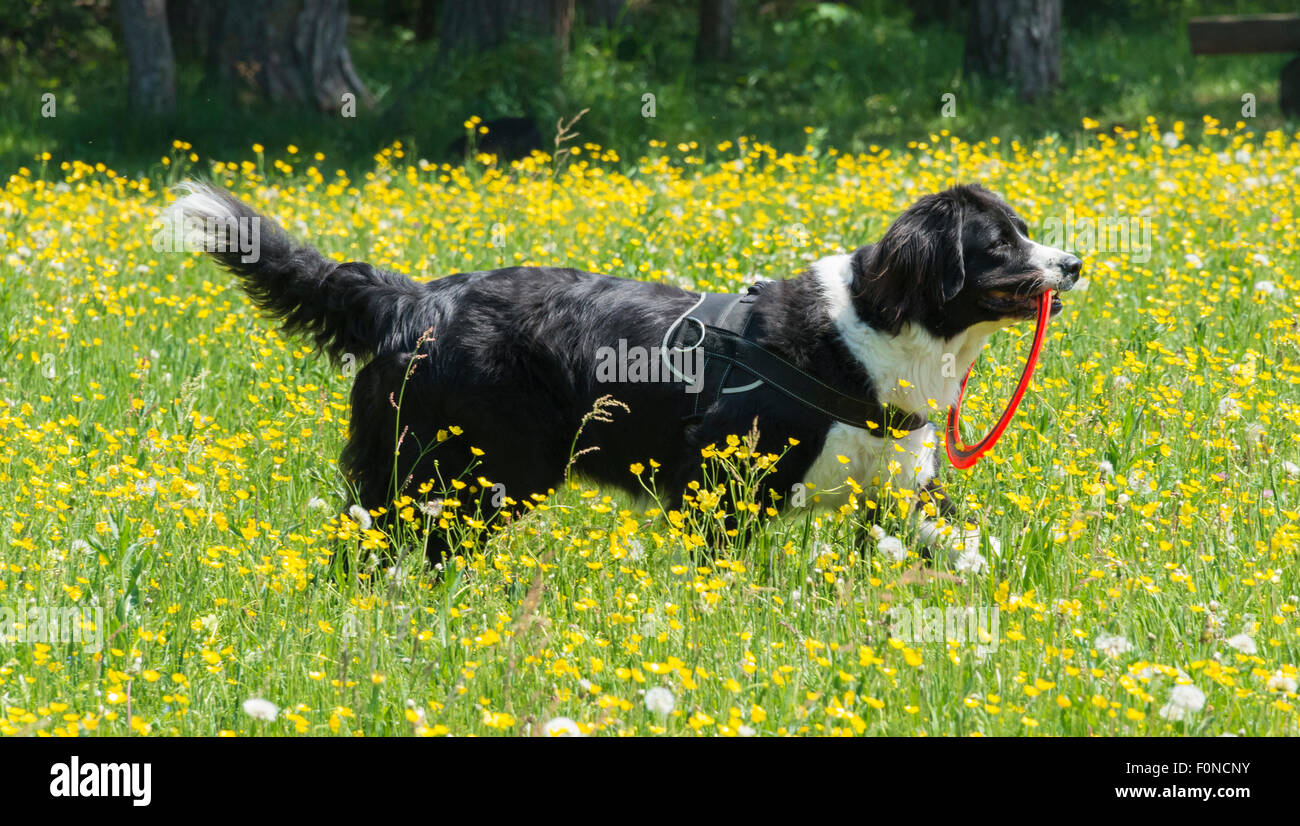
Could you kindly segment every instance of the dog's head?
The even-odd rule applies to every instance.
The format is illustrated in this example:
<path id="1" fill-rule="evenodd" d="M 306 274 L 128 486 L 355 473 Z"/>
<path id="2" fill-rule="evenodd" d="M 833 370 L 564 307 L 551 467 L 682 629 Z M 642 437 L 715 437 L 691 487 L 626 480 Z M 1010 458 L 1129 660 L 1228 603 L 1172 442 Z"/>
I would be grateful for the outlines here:
<path id="1" fill-rule="evenodd" d="M 1075 285 L 1081 271 L 1081 259 L 1065 251 L 1037 244 L 1027 237 L 1027 224 L 999 197 L 979 185 L 962 185 L 921 198 L 891 225 L 879 243 L 858 249 L 853 256 L 853 302 L 859 316 L 879 329 L 895 333 L 907 322 L 919 323 L 933 334 L 947 339 L 972 326 L 986 322 L 1007 324 L 1036 317 L 1039 298 L 1046 291 L 1067 291 Z M 1052 298 L 1053 316 L 1062 309 L 1059 298 Z"/>

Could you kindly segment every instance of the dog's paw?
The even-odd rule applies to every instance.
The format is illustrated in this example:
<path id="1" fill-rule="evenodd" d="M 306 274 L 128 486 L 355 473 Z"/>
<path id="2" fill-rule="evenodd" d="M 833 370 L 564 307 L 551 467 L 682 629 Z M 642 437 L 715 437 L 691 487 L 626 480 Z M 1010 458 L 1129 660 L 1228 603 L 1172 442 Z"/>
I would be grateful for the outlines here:
<path id="1" fill-rule="evenodd" d="M 979 529 L 962 529 L 950 524 L 941 525 L 931 520 L 922 520 L 918 526 L 918 533 L 922 542 L 930 547 L 947 551 L 950 564 L 960 573 L 979 574 L 987 572 L 989 566 L 988 561 L 982 552 L 986 538 Z M 997 537 L 988 536 L 986 545 L 994 557 L 1001 557 L 1001 542 Z"/>

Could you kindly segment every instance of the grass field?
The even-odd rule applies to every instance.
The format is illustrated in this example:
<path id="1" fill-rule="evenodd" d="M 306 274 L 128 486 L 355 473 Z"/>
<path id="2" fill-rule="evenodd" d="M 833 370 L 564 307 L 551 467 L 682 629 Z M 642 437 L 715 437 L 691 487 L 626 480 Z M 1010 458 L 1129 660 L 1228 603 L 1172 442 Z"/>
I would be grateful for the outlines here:
<path id="1" fill-rule="evenodd" d="M 793 155 L 753 142 L 603 148 L 587 144 L 573 157 L 455 168 L 424 163 L 391 146 L 364 177 L 349 178 L 308 147 L 253 147 L 237 158 L 200 158 L 181 142 L 150 178 L 79 164 L 20 169 L 0 193 L 4 247 L 0 268 L 0 555 L 0 730 L 6 734 L 327 734 L 350 735 L 701 734 L 1150 735 L 1297 734 L 1300 405 L 1300 253 L 1295 232 L 1300 136 L 1210 123 L 1156 125 L 1033 143 L 966 143 L 942 134 L 900 150 L 842 154 L 817 142 Z M 484 526 L 448 507 L 432 517 L 397 502 L 413 521 L 471 543 L 440 578 L 411 556 L 390 567 L 387 538 L 339 513 L 347 498 L 334 463 L 347 428 L 349 376 L 259 319 L 232 279 L 199 255 L 157 252 L 153 235 L 165 184 L 196 173 L 225 184 L 338 259 L 363 259 L 419 277 L 521 262 L 563 264 L 694 288 L 735 290 L 756 276 L 785 277 L 815 258 L 872 240 L 917 195 L 976 179 L 1005 195 L 1036 235 L 1123 220 L 1150 232 L 1148 241 L 1057 237 L 1083 255 L 1087 282 L 1051 327 L 1035 383 L 1006 437 L 974 471 L 945 473 L 967 516 L 1002 545 L 922 566 L 903 490 L 863 485 L 840 511 L 805 508 L 768 522 L 757 540 L 701 547 L 716 505 L 706 487 L 682 513 L 574 479 L 511 523 Z M 995 335 L 972 380 L 965 412 L 975 434 L 1010 392 L 1030 328 Z M 31 608 L 84 609 L 105 645 L 37 641 Z M 750 481 L 766 461 L 736 441 L 708 460 Z M 982 634 L 928 626 L 936 611 L 970 609 L 997 622 Z M 887 538 L 859 543 L 852 525 L 875 516 Z"/>

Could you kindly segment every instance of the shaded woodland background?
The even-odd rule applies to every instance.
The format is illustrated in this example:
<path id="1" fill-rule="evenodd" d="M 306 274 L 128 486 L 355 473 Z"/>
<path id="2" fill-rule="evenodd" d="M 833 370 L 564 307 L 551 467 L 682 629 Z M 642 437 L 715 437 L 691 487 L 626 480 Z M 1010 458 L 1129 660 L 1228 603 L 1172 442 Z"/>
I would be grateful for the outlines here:
<path id="1" fill-rule="evenodd" d="M 325 152 L 338 166 L 365 168 L 374 152 L 396 140 L 432 161 L 464 159 L 466 118 L 477 114 L 494 127 L 481 147 L 508 157 L 550 147 L 556 121 L 588 108 L 581 136 L 635 158 L 651 141 L 696 142 L 703 148 L 746 134 L 788 150 L 813 142 L 852 151 L 925 139 L 943 128 L 970 139 L 1080 134 L 1082 117 L 1097 119 L 1105 128 L 1212 115 L 1227 123 L 1239 120 L 1243 93 L 1256 95 L 1261 128 L 1285 123 L 1276 105 L 1278 72 L 1288 55 L 1191 56 L 1185 22 L 1196 14 L 1287 11 L 1283 3 L 1212 0 L 856 0 L 847 3 L 782 0 L 161 0 L 0 0 L 0 166 L 6 173 L 48 151 L 55 162 L 77 158 L 135 172 L 156 165 L 175 139 L 189 141 L 204 157 L 243 158 L 253 142 Z"/>

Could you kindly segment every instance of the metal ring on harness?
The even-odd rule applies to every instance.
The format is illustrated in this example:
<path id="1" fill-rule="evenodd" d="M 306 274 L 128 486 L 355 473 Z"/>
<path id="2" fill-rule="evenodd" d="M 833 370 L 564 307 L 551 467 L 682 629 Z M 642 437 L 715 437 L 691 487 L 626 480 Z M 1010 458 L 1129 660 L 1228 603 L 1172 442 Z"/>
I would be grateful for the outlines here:
<path id="1" fill-rule="evenodd" d="M 696 342 L 686 347 L 681 347 L 675 346 L 671 349 L 684 353 L 692 352 L 702 346 L 706 335 L 706 326 L 703 321 L 693 316 L 689 316 L 684 320 L 698 324 L 699 330 L 699 337 Z"/>
<path id="2" fill-rule="evenodd" d="M 706 330 L 704 323 L 693 317 L 689 319 L 698 323 L 700 330 L 700 336 L 697 342 L 688 348 L 669 347 L 669 342 L 672 338 L 683 321 L 704 302 L 707 294 L 701 294 L 699 300 L 679 316 L 669 327 L 664 337 L 660 350 L 662 363 L 677 379 L 694 386 L 695 381 L 682 373 L 673 365 L 668 355 L 670 349 L 680 352 L 689 352 L 701 346 L 705 338 Z"/>
<path id="3" fill-rule="evenodd" d="M 707 332 L 707 328 L 704 322 L 690 314 L 700 307 L 708 295 L 703 293 L 699 300 L 674 321 L 667 330 L 660 349 L 662 363 L 667 370 L 677 378 L 690 385 L 697 383 L 676 369 L 668 355 L 670 350 L 682 353 L 692 352 L 703 345 Z M 699 326 L 699 339 L 688 347 L 669 347 L 669 343 L 684 320 L 694 321 Z M 746 385 L 719 389 L 719 394 L 736 394 L 750 391 L 759 387 L 765 383 L 761 378 Z M 750 287 L 749 294 L 756 292 L 755 287 Z"/>

